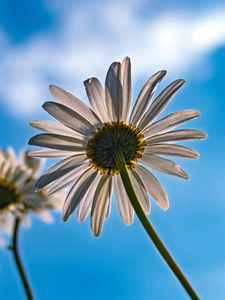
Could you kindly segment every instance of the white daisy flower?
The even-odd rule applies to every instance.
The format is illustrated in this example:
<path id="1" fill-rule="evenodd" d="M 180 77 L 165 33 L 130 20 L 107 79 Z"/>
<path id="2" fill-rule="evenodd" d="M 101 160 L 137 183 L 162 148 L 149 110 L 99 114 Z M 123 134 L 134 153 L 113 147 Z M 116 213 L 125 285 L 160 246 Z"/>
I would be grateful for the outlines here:
<path id="1" fill-rule="evenodd" d="M 14 151 L 10 149 L 5 150 L 1 149 L 0 152 L 0 227 L 3 231 L 6 225 L 11 225 L 11 214 L 14 214 L 22 218 L 24 223 L 29 223 L 28 213 L 31 211 L 38 215 L 42 219 L 47 222 L 52 222 L 52 217 L 49 211 L 50 209 L 57 210 L 61 209 L 63 196 L 61 194 L 57 194 L 50 196 L 47 193 L 45 189 L 37 193 L 34 192 L 34 188 L 41 165 L 41 161 L 28 156 L 28 151 L 23 150 L 21 151 L 19 160 L 17 160 Z"/>
<path id="2" fill-rule="evenodd" d="M 200 156 L 195 150 L 173 143 L 179 141 L 197 139 L 202 139 L 207 136 L 201 131 L 189 129 L 173 130 L 179 125 L 200 115 L 199 111 L 193 109 L 176 112 L 156 121 L 156 117 L 160 114 L 176 93 L 184 85 L 184 80 L 175 80 L 169 85 L 153 100 L 153 95 L 158 84 L 166 74 L 166 71 L 159 71 L 149 78 L 141 90 L 131 111 L 131 66 L 129 57 L 125 57 L 122 63 L 114 62 L 110 67 L 107 74 L 104 89 L 97 78 L 90 78 L 84 82 L 87 94 L 91 107 L 89 107 L 76 97 L 57 86 L 51 85 L 49 89 L 58 102 L 51 101 L 44 103 L 43 108 L 59 122 L 54 122 L 45 120 L 33 121 L 29 124 L 34 127 L 45 132 L 32 137 L 29 142 L 30 145 L 42 146 L 42 148 L 31 151 L 30 156 L 39 157 L 65 158 L 49 169 L 45 175 L 41 176 L 36 185 L 37 191 L 45 187 L 50 194 L 60 190 L 66 186 L 73 184 L 66 198 L 63 209 L 63 220 L 67 220 L 77 207 L 78 221 L 83 221 L 91 211 L 91 227 L 94 235 L 98 236 L 101 231 L 104 221 L 110 214 L 112 191 L 114 189 L 120 213 L 125 223 L 130 225 L 133 221 L 134 215 L 133 208 L 127 195 L 116 165 L 114 154 L 118 149 L 122 152 L 126 162 L 132 182 L 142 206 L 147 215 L 150 211 L 149 195 L 153 197 L 157 204 L 164 210 L 168 209 L 169 205 L 166 193 L 156 177 L 150 172 L 149 167 L 165 173 L 185 179 L 189 178 L 186 172 L 174 162 L 161 156 L 169 156 L 187 158 L 196 158 Z"/>

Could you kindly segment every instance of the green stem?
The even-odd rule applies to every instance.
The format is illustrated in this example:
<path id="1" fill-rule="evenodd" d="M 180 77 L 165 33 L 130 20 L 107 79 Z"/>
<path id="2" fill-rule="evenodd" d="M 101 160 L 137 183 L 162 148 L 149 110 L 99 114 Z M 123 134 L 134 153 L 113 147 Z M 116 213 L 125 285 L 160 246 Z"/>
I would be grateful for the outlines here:
<path id="1" fill-rule="evenodd" d="M 125 189 L 133 207 L 139 219 L 153 243 L 172 271 L 186 291 L 189 295 L 191 299 L 196 300 L 200 299 L 188 281 L 175 261 L 165 246 L 160 239 L 158 235 L 151 224 L 144 211 L 139 201 L 131 181 L 127 168 L 124 157 L 121 151 L 117 151 L 114 155 L 115 161 L 120 173 L 121 178 L 123 182 Z"/>
<path id="2" fill-rule="evenodd" d="M 19 226 L 21 221 L 20 218 L 17 217 L 15 220 L 13 234 L 12 247 L 10 248 L 12 251 L 20 277 L 23 284 L 24 289 L 28 300 L 33 300 L 34 298 L 27 278 L 21 261 L 18 249 L 18 240 Z"/>

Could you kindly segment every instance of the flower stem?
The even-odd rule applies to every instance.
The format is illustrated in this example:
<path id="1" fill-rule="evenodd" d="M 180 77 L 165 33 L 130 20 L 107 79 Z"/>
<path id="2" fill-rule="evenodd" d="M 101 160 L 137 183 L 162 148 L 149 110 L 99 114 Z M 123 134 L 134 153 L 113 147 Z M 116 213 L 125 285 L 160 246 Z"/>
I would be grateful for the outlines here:
<path id="1" fill-rule="evenodd" d="M 165 246 L 160 239 L 158 235 L 151 224 L 142 207 L 139 201 L 131 181 L 125 161 L 124 157 L 121 151 L 117 151 L 114 155 L 115 161 L 120 173 L 121 178 L 123 182 L 125 189 L 133 207 L 139 219 L 146 231 L 148 235 L 157 249 L 181 284 L 189 295 L 191 299 L 196 300 L 200 299 L 188 281 L 175 261 Z"/>
<path id="2" fill-rule="evenodd" d="M 15 220 L 13 233 L 12 246 L 10 248 L 12 251 L 20 277 L 23 284 L 24 289 L 28 300 L 33 300 L 34 298 L 27 278 L 21 261 L 18 249 L 18 240 L 19 226 L 21 221 L 20 218 L 17 217 Z"/>

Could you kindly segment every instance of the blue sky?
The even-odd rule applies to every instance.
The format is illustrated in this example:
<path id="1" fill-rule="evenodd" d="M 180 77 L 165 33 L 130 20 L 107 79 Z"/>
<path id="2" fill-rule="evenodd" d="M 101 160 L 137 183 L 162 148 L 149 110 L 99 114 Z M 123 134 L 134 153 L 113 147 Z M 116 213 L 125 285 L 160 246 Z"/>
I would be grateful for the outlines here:
<path id="1" fill-rule="evenodd" d="M 194 108 L 201 110 L 201 117 L 188 126 L 206 131 L 209 137 L 206 141 L 186 143 L 201 153 L 200 160 L 188 161 L 177 160 L 190 175 L 192 179 L 187 182 L 156 173 L 167 190 L 170 201 L 170 209 L 166 212 L 161 211 L 154 203 L 150 218 L 158 232 L 200 295 L 202 299 L 224 299 L 225 289 L 225 168 L 224 160 L 225 140 L 223 133 L 225 129 L 224 115 L 225 111 L 224 73 L 225 59 L 225 8 L 224 1 L 172 1 L 166 5 L 164 1 L 75 1 L 32 1 L 12 1 L 0 0 L 0 133 L 1 147 L 13 146 L 17 151 L 22 147 L 27 147 L 27 140 L 36 132 L 27 125 L 31 119 L 48 118 L 40 106 L 46 100 L 52 99 L 48 90 L 48 84 L 54 83 L 62 86 L 86 101 L 82 80 L 92 76 L 97 76 L 103 81 L 109 64 L 113 61 L 121 60 L 123 56 L 130 55 L 132 63 L 133 87 L 134 99 L 142 85 L 149 75 L 160 69 L 168 69 L 168 75 L 160 89 L 174 79 L 181 78 L 186 79 L 186 84 L 166 110 L 165 113 L 183 109 Z M 60 214 L 55 214 L 55 224 L 47 225 L 33 217 L 31 229 L 22 228 L 20 242 L 23 259 L 31 280 L 37 299 L 120 300 L 170 299 L 188 299 L 185 293 L 156 252 L 137 219 L 130 227 L 124 225 L 114 203 L 111 215 L 104 228 L 102 235 L 97 239 L 92 236 L 89 226 L 89 218 L 83 225 L 77 222 L 75 215 L 66 223 L 62 223 Z M 0 250 L 0 299 L 25 299 L 10 253 Z"/>

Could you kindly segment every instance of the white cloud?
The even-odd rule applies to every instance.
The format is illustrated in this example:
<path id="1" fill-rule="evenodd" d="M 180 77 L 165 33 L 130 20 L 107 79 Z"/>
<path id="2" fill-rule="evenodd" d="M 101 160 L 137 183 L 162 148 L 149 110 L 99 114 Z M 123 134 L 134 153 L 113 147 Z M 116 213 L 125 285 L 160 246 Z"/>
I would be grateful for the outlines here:
<path id="1" fill-rule="evenodd" d="M 57 7 L 50 7 L 58 17 L 60 26 L 52 32 L 48 31 L 35 35 L 30 39 L 19 45 L 10 44 L 6 36 L 0 31 L 0 40 L 4 46 L 0 52 L 1 57 L 0 64 L 0 99 L 10 106 L 13 112 L 18 115 L 37 112 L 37 108 L 49 95 L 47 85 L 53 81 L 73 91 L 79 96 L 83 96 L 84 92 L 81 81 L 88 77 L 99 76 L 103 80 L 107 67 L 112 61 L 121 59 L 125 55 L 131 56 L 133 64 L 133 71 L 136 79 L 144 77 L 161 68 L 169 70 L 173 75 L 182 74 L 204 61 L 205 56 L 225 42 L 225 7 L 217 10 L 208 9 L 198 14 L 190 12 L 172 11 L 162 14 L 158 13 L 148 18 L 139 16 L 138 9 L 142 2 L 132 1 L 119 3 L 103 2 L 95 6 L 90 1 L 90 6 L 85 4 L 67 9 L 62 9 L 59 3 Z"/>

